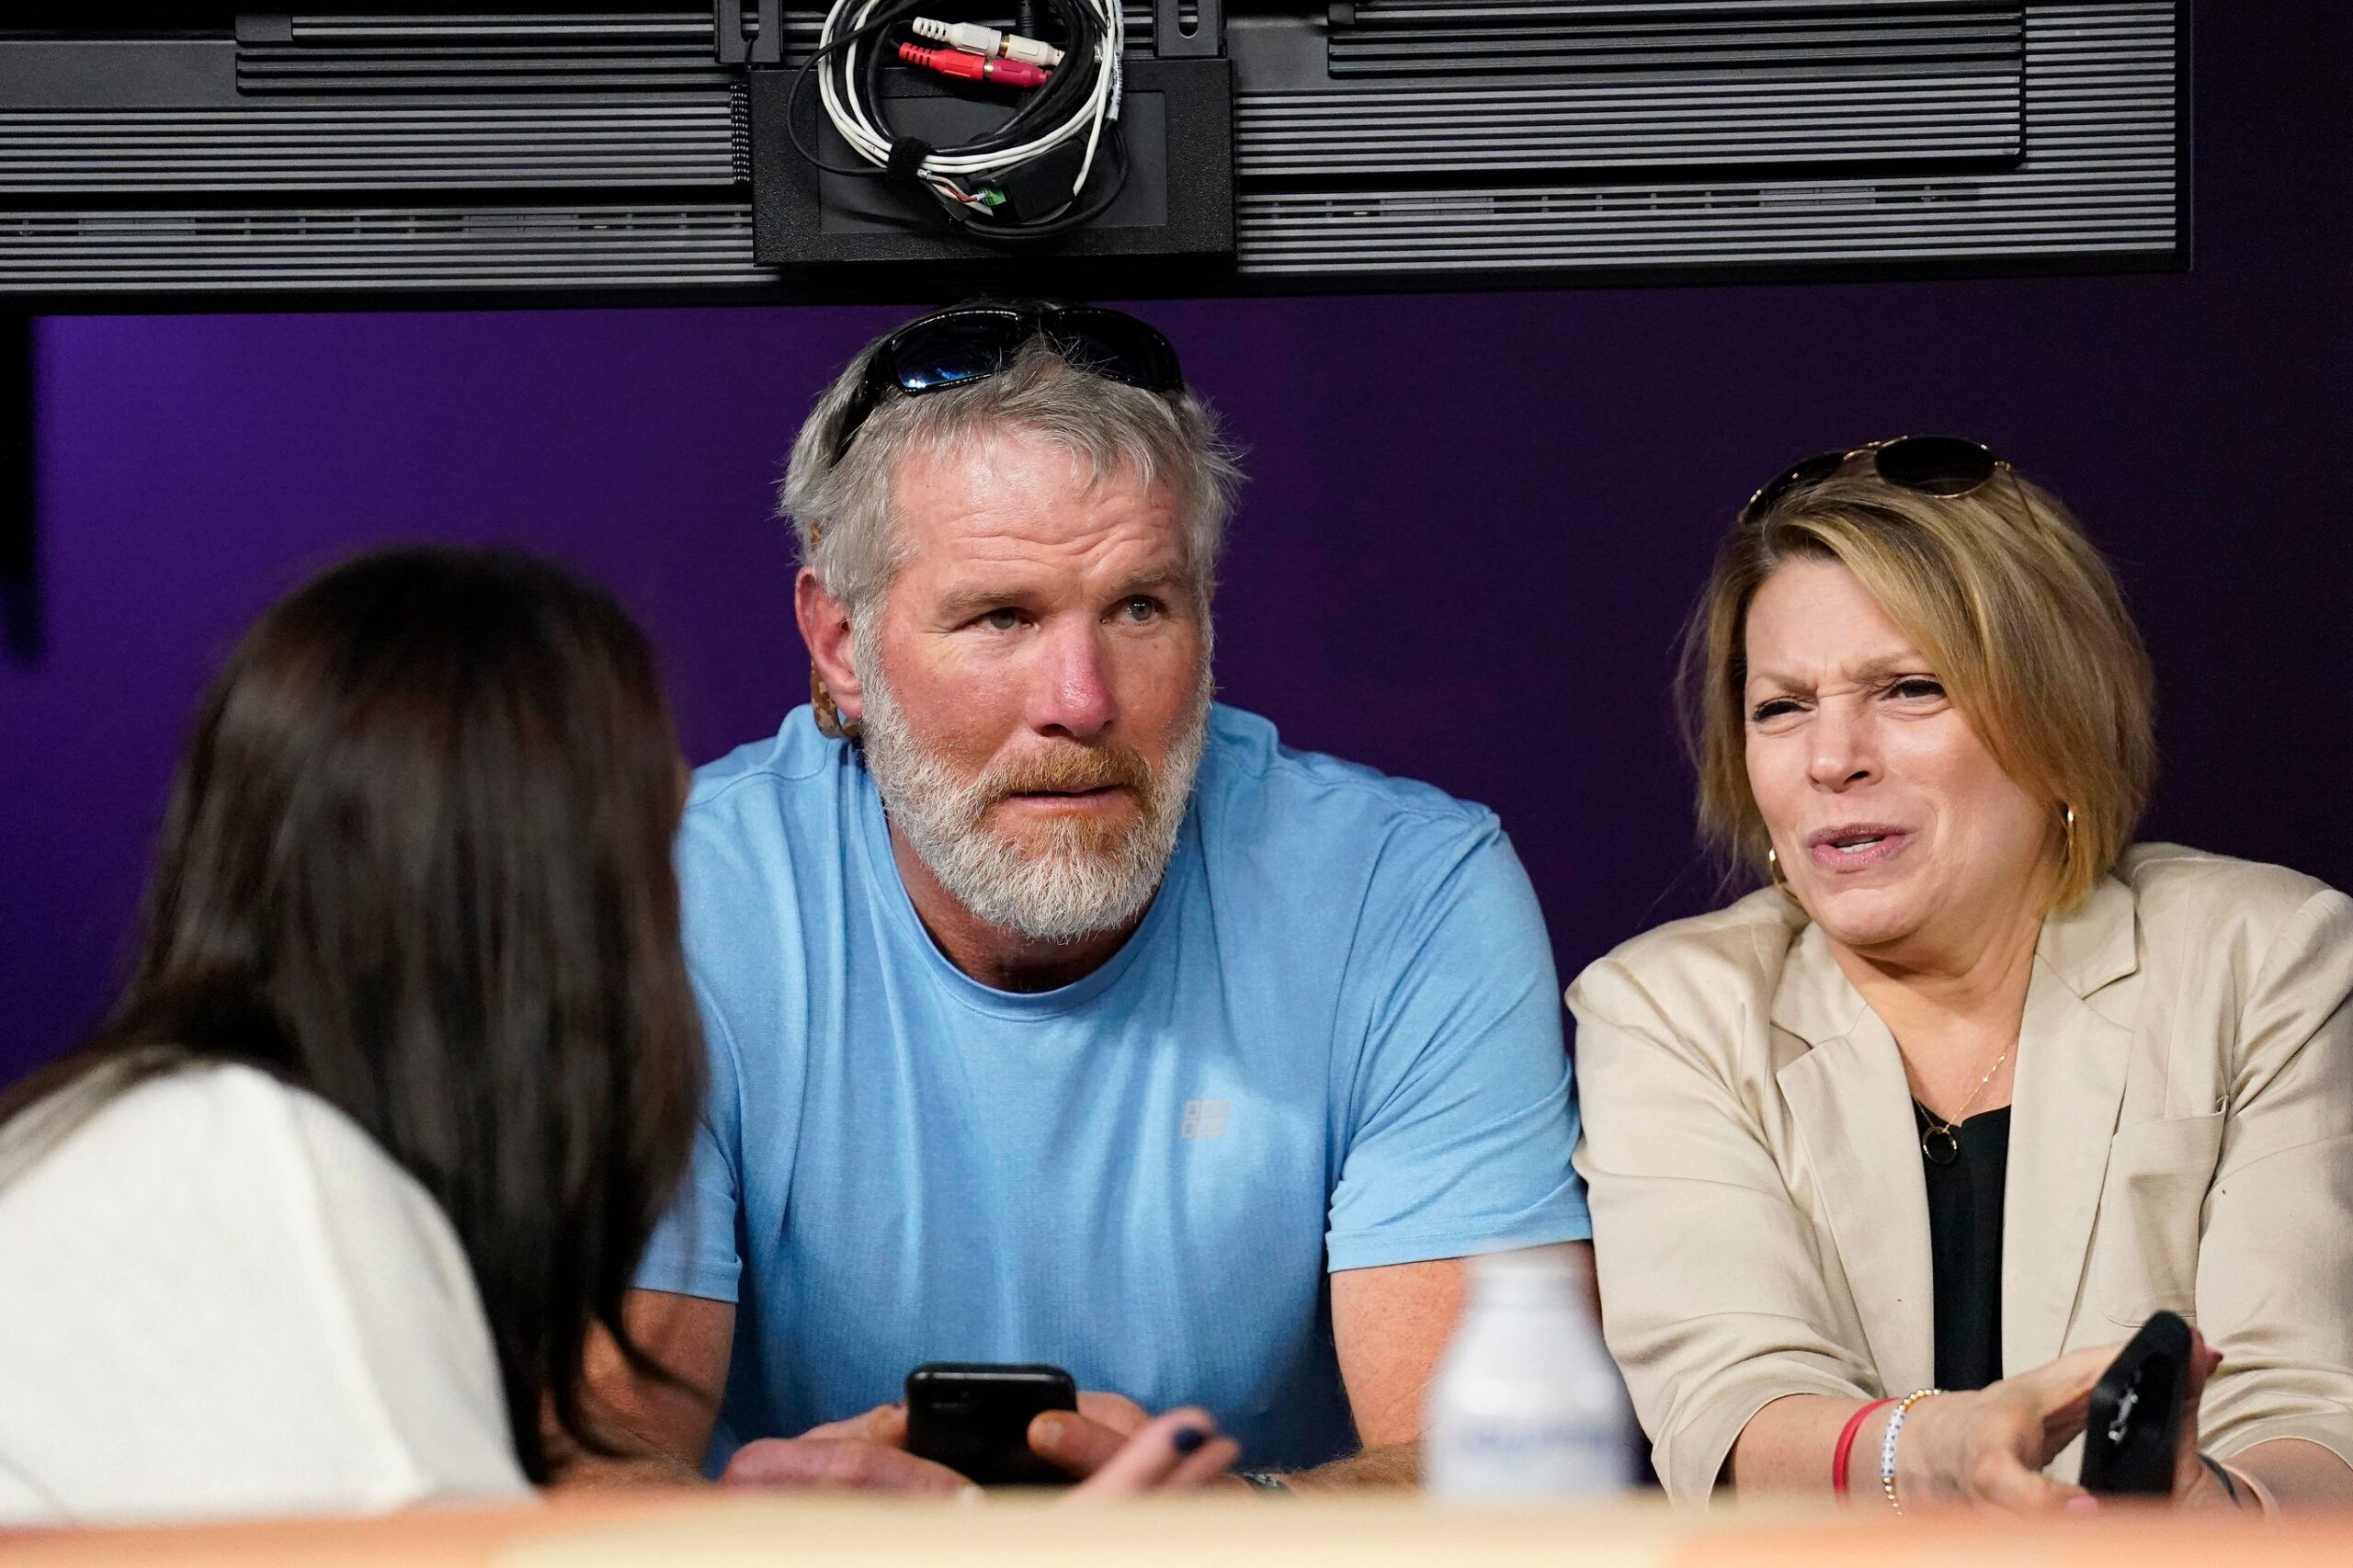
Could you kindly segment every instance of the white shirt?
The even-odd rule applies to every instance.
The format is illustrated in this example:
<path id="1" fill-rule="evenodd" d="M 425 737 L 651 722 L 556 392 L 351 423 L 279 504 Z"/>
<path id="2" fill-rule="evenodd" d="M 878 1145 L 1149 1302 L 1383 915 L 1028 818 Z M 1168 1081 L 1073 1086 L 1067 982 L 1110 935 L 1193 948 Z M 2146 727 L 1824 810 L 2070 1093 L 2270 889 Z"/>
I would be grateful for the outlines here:
<path id="1" fill-rule="evenodd" d="M 528 1494 L 510 1438 L 493 1344 L 470 1270 L 451 1226 L 426 1192 L 349 1119 L 322 1100 L 245 1067 L 199 1067 L 144 1083 L 119 1096 L 0 1188 L 0 1522 L 139 1520 L 386 1510 L 432 1498 Z"/>

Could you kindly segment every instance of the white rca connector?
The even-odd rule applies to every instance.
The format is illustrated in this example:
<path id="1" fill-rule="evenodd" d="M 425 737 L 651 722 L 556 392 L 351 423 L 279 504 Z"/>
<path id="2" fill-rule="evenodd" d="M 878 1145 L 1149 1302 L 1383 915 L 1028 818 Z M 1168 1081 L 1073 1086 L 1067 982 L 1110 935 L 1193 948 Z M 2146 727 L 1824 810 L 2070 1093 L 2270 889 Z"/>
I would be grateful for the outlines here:
<path id="1" fill-rule="evenodd" d="M 1050 69 L 1061 63 L 1063 51 L 1043 42 L 972 23 L 948 24 L 927 17 L 916 17 L 910 26 L 917 36 L 945 43 L 959 51 L 985 57 L 1011 59 Z"/>

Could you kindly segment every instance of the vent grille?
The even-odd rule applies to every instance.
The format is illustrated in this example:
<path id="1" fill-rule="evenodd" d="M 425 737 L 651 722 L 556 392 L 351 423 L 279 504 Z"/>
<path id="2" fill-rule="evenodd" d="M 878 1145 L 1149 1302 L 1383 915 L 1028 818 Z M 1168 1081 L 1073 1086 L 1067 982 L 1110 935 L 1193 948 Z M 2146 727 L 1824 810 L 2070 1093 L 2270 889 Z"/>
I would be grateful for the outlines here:
<path id="1" fill-rule="evenodd" d="M 1585 83 L 1445 85 L 1412 91 L 1247 95 L 1237 108 L 1237 137 L 1244 176 L 1332 176 L 1382 171 L 1629 170 L 1668 167 L 2015 159 L 2024 149 L 2020 80 L 2013 74 L 1975 79 L 1875 76 L 1743 83 L 1711 80 L 1631 85 Z"/>
<path id="2" fill-rule="evenodd" d="M 416 94 L 664 88 L 722 90 L 732 77 L 715 58 L 712 13 L 707 6 L 699 11 L 540 13 L 497 15 L 354 15 L 240 18 L 236 63 L 236 88 L 244 94 Z"/>
<path id="3" fill-rule="evenodd" d="M 1362 0 L 1332 25 L 1327 42 L 1333 89 L 1251 97 L 1242 109 L 1245 173 L 1270 178 L 1408 172 L 1603 171 L 2014 160 L 2023 152 L 2024 5 L 1926 0 L 1847 0 L 1842 4 L 1755 0 L 1631 4 L 1608 0 Z"/>
<path id="4" fill-rule="evenodd" d="M 247 95 L 516 93 L 563 93 L 618 89 L 725 90 L 733 75 L 715 59 L 713 7 L 707 1 L 664 9 L 516 14 L 301 15 L 240 18 L 236 63 L 236 87 Z M 802 7 L 784 12 L 785 51 L 791 60 L 804 59 L 816 46 L 824 8 Z M 1131 48 L 1151 48 L 1152 13 L 1148 5 L 1123 7 Z M 1010 10 L 998 25 L 1010 26 Z"/>
<path id="5" fill-rule="evenodd" d="M 198 289 L 301 290 L 631 287 L 761 282 L 768 275 L 753 266 L 749 208 L 582 206 L 523 210 L 282 210 L 228 212 L 0 212 L 0 293 L 29 286 L 56 288 L 54 267 L 71 263 L 74 287 L 97 293 Z"/>
<path id="6" fill-rule="evenodd" d="M 642 97 L 578 104 L 369 105 L 364 112 L 290 105 L 253 108 L 0 111 L 0 191 L 204 191 L 524 187 L 726 186 L 736 183 L 729 100 L 723 92 L 700 97 Z"/>
<path id="7" fill-rule="evenodd" d="M 1248 276 L 1562 275 L 1663 267 L 1803 268 L 1839 264 L 2169 254 L 2179 244 L 2175 6 L 2162 0 L 2034 6 L 2028 14 L 2026 92 L 2031 117 L 2025 157 L 2017 167 L 1972 176 L 1822 178 L 1801 186 L 1708 180 L 1601 186 L 1499 187 L 1437 192 L 1412 189 L 1242 192 L 1237 217 L 1240 269 Z"/>
<path id="8" fill-rule="evenodd" d="M 1352 17 L 1331 28 L 1328 60 L 1335 76 L 1518 72 L 1616 74 L 1672 71 L 1819 70 L 1855 66 L 1966 68 L 2016 71 L 2023 51 L 2023 4 L 1923 3 L 1919 0 L 1856 0 L 1832 5 L 1750 0 L 1705 0 L 1677 5 L 1564 0 L 1357 0 Z"/>

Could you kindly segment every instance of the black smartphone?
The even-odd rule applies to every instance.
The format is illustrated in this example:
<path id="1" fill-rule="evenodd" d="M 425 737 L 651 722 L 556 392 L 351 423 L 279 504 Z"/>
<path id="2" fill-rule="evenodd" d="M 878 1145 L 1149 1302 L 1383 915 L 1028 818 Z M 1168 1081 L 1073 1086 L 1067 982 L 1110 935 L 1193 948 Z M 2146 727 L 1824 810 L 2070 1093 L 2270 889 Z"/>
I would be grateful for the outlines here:
<path id="1" fill-rule="evenodd" d="M 1040 1364 L 927 1363 L 912 1370 L 905 1381 L 909 1451 L 944 1465 L 983 1486 L 1071 1484 L 1074 1477 L 1034 1454 L 1026 1436 L 1032 1418 L 1048 1410 L 1076 1410 L 1076 1389 L 1070 1373 L 1057 1367 Z"/>
<path id="2" fill-rule="evenodd" d="M 2103 1373 L 2091 1397 L 2080 1479 L 2087 1492 L 2114 1494 L 2169 1494 L 2173 1488 L 2176 1451 L 2188 1382 L 2192 1338 L 2188 1324 L 2175 1312 L 2161 1312 L 2150 1318 Z"/>

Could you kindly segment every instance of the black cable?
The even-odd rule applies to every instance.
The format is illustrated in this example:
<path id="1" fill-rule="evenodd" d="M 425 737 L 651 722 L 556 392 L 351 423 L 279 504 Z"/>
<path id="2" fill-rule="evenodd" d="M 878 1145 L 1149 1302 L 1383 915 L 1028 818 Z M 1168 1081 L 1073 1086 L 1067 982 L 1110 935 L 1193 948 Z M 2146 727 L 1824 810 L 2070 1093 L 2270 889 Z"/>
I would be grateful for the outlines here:
<path id="1" fill-rule="evenodd" d="M 1078 212 L 1028 224 L 984 227 L 983 221 L 951 210 L 949 215 L 953 222 L 984 237 L 1008 241 L 1028 241 L 1054 237 L 1088 223 L 1110 208 L 1123 189 L 1130 172 L 1123 134 L 1116 122 L 1106 126 L 1112 172 L 1109 188 L 1091 205 Z"/>
<path id="2" fill-rule="evenodd" d="M 816 49 L 796 73 L 786 104 L 786 129 L 794 152 L 818 171 L 844 176 L 882 178 L 887 171 L 869 164 L 847 166 L 825 164 L 816 151 L 802 144 L 798 134 L 797 106 L 810 74 L 826 57 L 886 27 L 888 22 L 875 22 L 853 30 Z"/>

